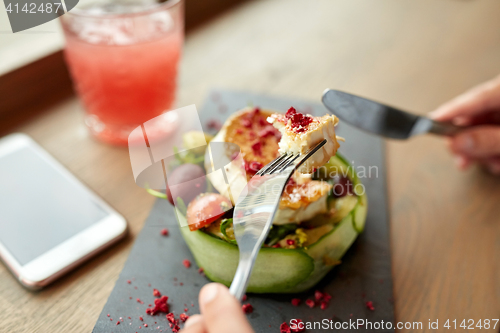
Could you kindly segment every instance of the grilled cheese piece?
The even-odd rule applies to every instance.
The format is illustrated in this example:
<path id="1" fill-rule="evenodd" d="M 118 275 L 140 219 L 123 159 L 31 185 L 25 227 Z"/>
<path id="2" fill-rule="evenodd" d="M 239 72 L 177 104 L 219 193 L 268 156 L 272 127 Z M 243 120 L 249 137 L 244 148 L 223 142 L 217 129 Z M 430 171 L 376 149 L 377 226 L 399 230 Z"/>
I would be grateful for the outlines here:
<path id="1" fill-rule="evenodd" d="M 306 175 L 296 172 L 286 186 L 283 194 L 281 198 L 279 208 L 272 224 L 279 225 L 294 223 L 298 223 L 312 219 L 316 215 L 328 212 L 328 204 L 327 202 L 328 194 L 332 188 L 332 184 L 322 181 L 311 180 L 310 175 Z"/>
<path id="2" fill-rule="evenodd" d="M 274 114 L 266 120 L 281 132 L 282 137 L 279 143 L 279 154 L 291 153 L 294 154 L 298 153 L 303 154 L 320 142 L 325 139 L 327 140 L 326 144 L 304 163 L 298 170 L 303 173 L 312 173 L 315 169 L 324 165 L 331 157 L 335 155 L 339 145 L 337 140 L 344 140 L 336 136 L 335 131 L 335 127 L 338 122 L 338 118 L 333 115 L 327 115 L 320 117 L 315 117 L 298 113 L 294 108 L 290 108 L 285 115 L 281 114 Z"/>
<path id="3" fill-rule="evenodd" d="M 246 108 L 232 115 L 223 125 L 220 131 L 211 141 L 205 157 L 205 166 L 209 180 L 220 193 L 228 198 L 234 203 L 248 182 L 258 170 L 279 156 L 281 133 L 265 120 L 272 116 L 274 112 L 253 108 Z M 312 180 L 310 176 L 296 172 L 288 184 L 282 197 L 273 224 L 281 224 L 298 223 L 310 219 L 319 214 L 327 212 L 327 197 L 332 185 L 325 182 Z M 222 154 L 214 148 L 221 143 L 231 143 Z M 222 169 L 215 167 L 216 163 L 225 165 Z M 239 147 L 239 151 L 235 151 L 234 147 Z"/>

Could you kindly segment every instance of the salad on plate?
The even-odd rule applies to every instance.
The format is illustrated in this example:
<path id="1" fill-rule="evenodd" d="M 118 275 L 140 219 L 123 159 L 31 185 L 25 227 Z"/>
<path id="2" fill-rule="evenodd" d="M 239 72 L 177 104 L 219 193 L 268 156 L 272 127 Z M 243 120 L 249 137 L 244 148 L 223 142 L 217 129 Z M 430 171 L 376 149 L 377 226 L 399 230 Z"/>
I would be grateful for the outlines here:
<path id="1" fill-rule="evenodd" d="M 282 153 L 303 153 L 323 139 L 327 139 L 327 144 L 296 171 L 285 187 L 272 227 L 258 255 L 250 280 L 247 291 L 257 293 L 292 293 L 306 290 L 314 286 L 335 266 L 341 264 L 341 258 L 364 228 L 367 211 L 367 198 L 362 185 L 353 167 L 337 151 L 341 138 L 334 133 L 339 119 L 332 115 L 317 117 L 300 113 L 292 107 L 285 113 L 252 107 L 248 107 L 235 113 L 228 118 L 214 138 L 198 131 L 186 133 L 183 138 L 185 151 L 178 153 L 170 167 L 174 170 L 167 175 L 168 184 L 174 191 L 168 188 L 165 194 L 149 189 L 152 194 L 168 199 L 176 208 L 181 227 L 181 232 L 198 265 L 209 279 L 230 286 L 237 267 L 239 256 L 232 224 L 233 207 L 236 200 L 255 173 Z M 208 146 L 199 143 L 206 141 L 210 142 Z"/>

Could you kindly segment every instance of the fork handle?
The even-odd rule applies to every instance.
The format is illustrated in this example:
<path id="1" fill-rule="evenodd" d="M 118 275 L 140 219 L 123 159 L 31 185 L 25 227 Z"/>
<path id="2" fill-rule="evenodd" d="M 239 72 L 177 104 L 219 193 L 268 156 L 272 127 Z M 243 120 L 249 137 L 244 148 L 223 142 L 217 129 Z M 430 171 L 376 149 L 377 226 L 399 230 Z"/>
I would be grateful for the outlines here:
<path id="1" fill-rule="evenodd" d="M 234 277 L 229 290 L 232 295 L 239 301 L 241 302 L 242 298 L 246 291 L 254 264 L 256 258 L 256 254 L 252 259 L 252 255 L 246 255 L 242 252 L 240 252 L 240 257 L 238 266 Z"/>

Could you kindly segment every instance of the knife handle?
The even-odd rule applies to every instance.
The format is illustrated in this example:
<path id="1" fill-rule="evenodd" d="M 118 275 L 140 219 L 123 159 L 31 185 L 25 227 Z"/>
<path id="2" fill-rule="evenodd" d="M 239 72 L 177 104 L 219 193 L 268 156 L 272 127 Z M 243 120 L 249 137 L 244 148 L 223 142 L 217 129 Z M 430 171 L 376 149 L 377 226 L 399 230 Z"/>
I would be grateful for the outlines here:
<path id="1" fill-rule="evenodd" d="M 464 127 L 457 126 L 450 123 L 440 122 L 436 122 L 438 121 L 430 120 L 432 121 L 431 126 L 428 132 L 434 134 L 448 136 L 453 136 L 457 134 L 462 131 Z"/>

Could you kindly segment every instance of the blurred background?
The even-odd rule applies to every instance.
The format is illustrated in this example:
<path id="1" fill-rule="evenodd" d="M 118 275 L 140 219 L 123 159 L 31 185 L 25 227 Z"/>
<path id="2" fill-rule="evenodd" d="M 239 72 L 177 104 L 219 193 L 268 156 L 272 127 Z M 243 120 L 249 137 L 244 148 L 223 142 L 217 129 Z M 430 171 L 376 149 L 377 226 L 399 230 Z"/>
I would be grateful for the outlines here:
<path id="1" fill-rule="evenodd" d="M 185 0 L 185 38 L 177 83 L 176 107 L 194 104 L 200 109 L 211 88 L 217 87 L 305 99 L 318 103 L 324 88 L 339 89 L 390 104 L 423 115 L 467 89 L 500 74 L 500 2 L 496 0 L 377 0 L 302 1 L 298 0 L 234 1 L 225 0 Z M 126 259 L 134 238 L 139 231 L 154 201 L 145 191 L 135 185 L 126 148 L 108 145 L 93 139 L 84 126 L 82 102 L 75 95 L 62 52 L 64 40 L 59 22 L 53 21 L 24 32 L 12 34 L 4 10 L 0 14 L 0 135 L 21 131 L 29 134 L 79 178 L 108 202 L 130 222 L 131 237 L 71 273 L 44 291 L 34 294 L 26 291 L 12 278 L 4 266 L 0 267 L 0 319 L 4 325 L 24 331 L 90 331 L 107 298 Z M 464 173 L 457 170 L 442 138 L 426 136 L 406 142 L 387 142 L 387 171 L 389 183 L 391 238 L 396 320 L 407 321 L 496 318 L 500 315 L 500 207 L 500 180 L 474 168 Z"/>

